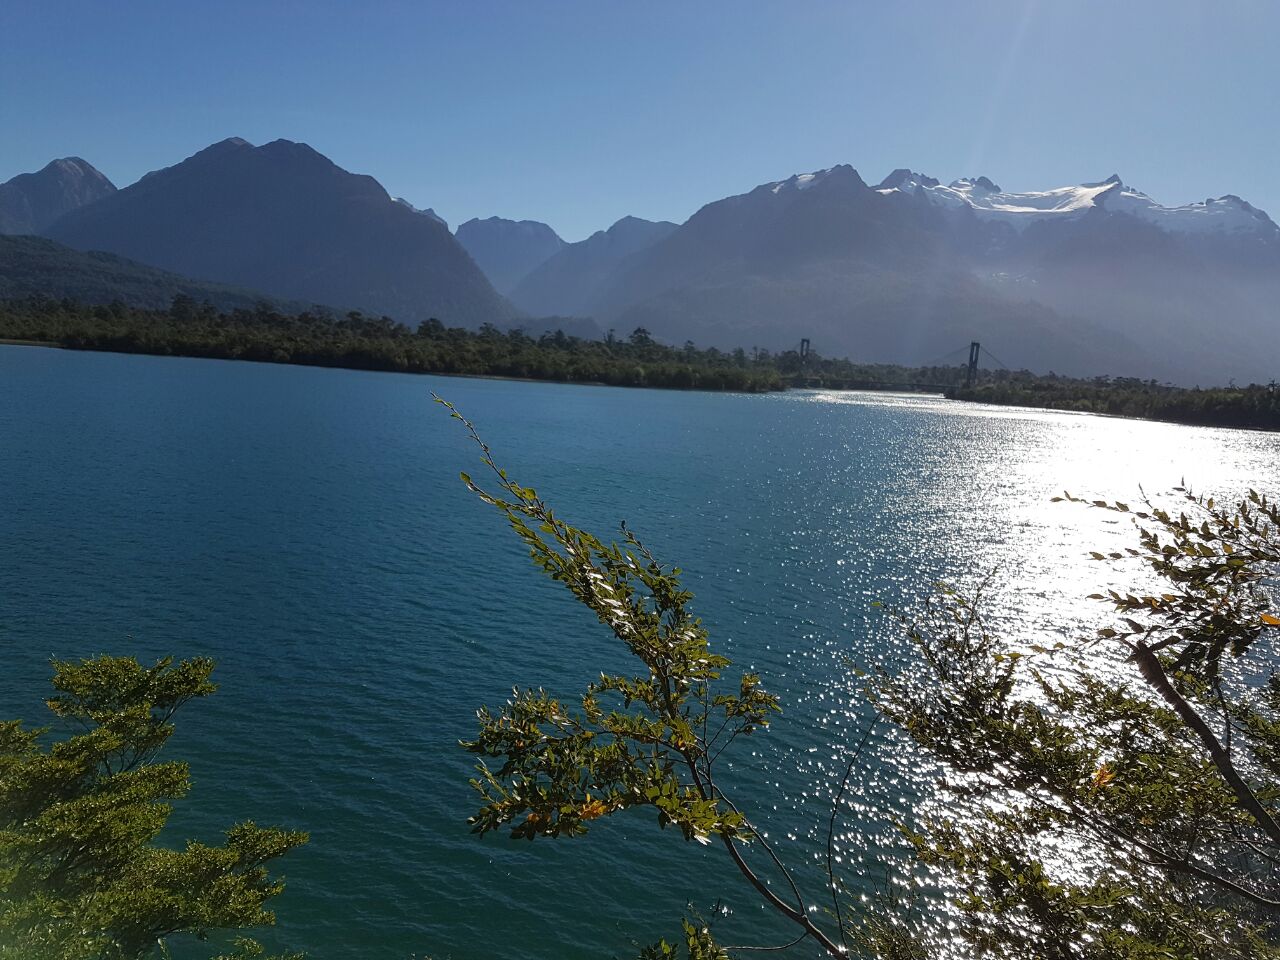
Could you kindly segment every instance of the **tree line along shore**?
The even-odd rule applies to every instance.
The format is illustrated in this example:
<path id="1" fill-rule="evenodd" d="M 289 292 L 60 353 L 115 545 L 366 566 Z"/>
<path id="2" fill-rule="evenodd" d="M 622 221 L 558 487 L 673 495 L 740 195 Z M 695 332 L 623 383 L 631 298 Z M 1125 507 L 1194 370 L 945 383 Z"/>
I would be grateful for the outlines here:
<path id="1" fill-rule="evenodd" d="M 556 330 L 534 335 L 520 327 L 504 330 L 488 324 L 474 331 L 430 319 L 413 328 L 391 319 L 350 312 L 340 316 L 322 310 L 286 313 L 267 303 L 224 311 L 181 295 L 166 309 L 148 309 L 121 304 L 91 305 L 65 299 L 34 298 L 0 303 L 0 342 L 49 344 L 73 349 L 255 361 L 383 371 L 517 378 L 558 382 L 715 391 L 768 392 L 802 386 L 833 389 L 928 390 L 956 400 L 1102 414 L 1197 425 L 1280 430 L 1280 390 L 1275 383 L 1192 389 L 1132 378 L 1075 378 L 1010 370 L 980 371 L 975 383 L 966 384 L 963 365 L 914 367 L 891 364 L 868 364 L 789 351 L 701 348 L 688 341 L 680 347 L 660 343 L 641 327 L 624 337 L 584 338 Z"/>

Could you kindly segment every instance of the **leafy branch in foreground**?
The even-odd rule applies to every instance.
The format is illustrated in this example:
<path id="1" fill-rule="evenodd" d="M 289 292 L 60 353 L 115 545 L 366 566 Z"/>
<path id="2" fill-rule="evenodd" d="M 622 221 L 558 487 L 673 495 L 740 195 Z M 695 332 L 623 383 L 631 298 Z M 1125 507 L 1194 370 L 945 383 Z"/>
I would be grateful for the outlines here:
<path id="1" fill-rule="evenodd" d="M 716 783 L 714 763 L 735 736 L 763 727 L 778 705 L 749 674 L 734 695 L 714 692 L 728 661 L 710 652 L 705 631 L 686 609 L 690 596 L 624 527 L 625 546 L 607 545 L 559 520 L 535 492 L 510 481 L 465 419 L 502 493 L 492 495 L 464 476 L 469 488 L 504 514 L 540 568 L 570 589 L 645 666 L 638 677 L 602 676 L 572 709 L 543 691 L 519 691 L 499 712 L 480 711 L 480 735 L 466 746 L 489 761 L 475 784 L 485 803 L 472 822 L 480 833 L 506 826 L 522 837 L 580 834 L 594 818 L 647 804 L 693 839 L 717 838 L 764 902 L 799 927 L 796 943 L 810 940 L 835 957 L 851 952 L 887 960 L 964 957 L 1059 960 L 1259 960 L 1280 958 L 1280 845 L 1275 830 L 1280 804 L 1280 681 L 1274 672 L 1277 619 L 1270 606 L 1280 554 L 1280 510 L 1259 493 L 1228 509 L 1184 492 L 1184 513 L 1095 501 L 1095 506 L 1136 518 L 1139 548 L 1098 558 L 1140 557 L 1168 589 L 1144 596 L 1118 591 L 1098 596 L 1121 612 L 1123 628 L 1105 627 L 1094 639 L 1030 651 L 993 634 L 982 617 L 982 599 L 945 588 L 904 628 L 918 655 L 898 673 L 872 677 L 866 692 L 881 716 L 900 726 L 926 760 L 940 767 L 937 802 L 901 828 L 917 860 L 937 876 L 948 900 L 933 917 L 919 917 L 906 890 L 868 905 L 827 866 L 831 914 L 822 919 L 784 862 Z M 686 923 L 687 954 L 700 959 L 751 948 L 717 947 L 705 927 Z M 783 893 L 765 884 L 748 855 L 759 856 Z M 664 943 L 649 949 L 644 958 L 674 957 L 677 949 Z M 862 751 L 851 750 L 850 773 Z"/>
<path id="2" fill-rule="evenodd" d="M 1277 507 L 1258 493 L 1227 509 L 1183 491 L 1184 512 L 1095 501 L 1090 505 L 1135 518 L 1140 547 L 1094 556 L 1101 561 L 1140 557 L 1163 583 L 1163 592 L 1139 595 L 1115 590 L 1093 597 L 1113 605 L 1123 618 L 1090 641 L 1024 656 L 990 633 L 975 602 L 951 592 L 935 599 L 908 631 L 919 653 L 915 676 L 881 677 L 874 692 L 879 708 L 943 765 L 942 806 L 949 812 L 907 832 L 919 857 L 959 885 L 960 936 L 976 956 L 1010 958 L 1259 958 L 1280 956 L 1276 943 L 1280 908 L 1280 838 L 1275 829 L 1280 768 L 1280 682 L 1275 673 L 1275 616 L 1269 611 L 1280 542 Z M 920 697 L 919 677 L 931 685 L 929 697 Z"/>
<path id="3" fill-rule="evenodd" d="M 645 673 L 633 677 L 602 673 L 572 707 L 542 690 L 518 689 L 499 711 L 479 710 L 479 735 L 464 746 L 484 758 L 502 759 L 496 770 L 482 759 L 479 778 L 472 782 L 484 804 L 471 821 L 478 834 L 508 826 L 514 837 L 579 835 L 591 820 L 631 808 L 653 807 L 662 826 L 676 825 L 688 840 L 719 841 L 744 877 L 770 905 L 835 956 L 844 948 L 813 921 L 807 900 L 774 849 L 717 784 L 715 763 L 734 740 L 764 727 L 779 709 L 776 698 L 762 689 L 759 676 L 744 673 L 727 692 L 718 683 L 729 660 L 710 651 L 706 631 L 686 608 L 692 595 L 680 586 L 679 570 L 663 568 L 624 524 L 624 545 L 607 544 L 559 519 L 535 491 L 510 481 L 470 424 L 451 405 L 437 397 L 471 433 L 502 494 L 489 494 L 464 473 L 463 482 L 485 502 L 498 509 L 528 548 L 535 565 L 571 591 L 643 665 Z M 746 859 L 748 845 L 760 848 L 789 893 L 778 895 Z M 694 928 L 690 948 L 717 950 Z"/>
<path id="4" fill-rule="evenodd" d="M 186 702 L 212 694 L 212 660 L 198 659 L 174 664 L 168 658 L 146 668 L 131 658 L 100 657 L 78 663 L 54 662 L 56 695 L 45 702 L 58 720 L 78 731 L 45 747 L 46 730 L 28 728 L 16 720 L 0 723 L 0 960 L 135 960 L 167 953 L 166 940 L 185 933 L 204 940 L 211 931 L 245 929 L 275 922 L 264 902 L 282 892 L 283 882 L 270 876 L 266 864 L 307 841 L 306 834 L 242 823 L 229 828 L 222 847 L 190 842 L 181 850 L 153 845 L 171 812 L 171 802 L 185 796 L 191 784 L 186 763 L 154 759 L 173 732 L 173 716 Z M 246 960 L 263 952 L 255 941 L 240 937 L 224 960 Z"/>

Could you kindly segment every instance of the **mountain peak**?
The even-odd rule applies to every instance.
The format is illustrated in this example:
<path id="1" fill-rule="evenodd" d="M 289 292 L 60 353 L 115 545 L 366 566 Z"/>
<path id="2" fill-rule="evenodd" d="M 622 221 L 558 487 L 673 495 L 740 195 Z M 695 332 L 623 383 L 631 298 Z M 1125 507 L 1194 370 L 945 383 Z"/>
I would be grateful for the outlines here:
<path id="1" fill-rule="evenodd" d="M 989 178 L 985 176 L 979 176 L 975 178 L 962 178 L 951 183 L 950 187 L 954 189 L 977 191 L 989 193 L 1002 193 L 1001 188 Z"/>
<path id="2" fill-rule="evenodd" d="M 91 164 L 79 157 L 73 156 L 54 160 L 41 169 L 40 174 L 60 179 L 65 183 L 90 184 L 94 186 L 88 188 L 95 192 L 104 193 L 114 192 L 116 188 L 109 179 Z"/>
<path id="3" fill-rule="evenodd" d="M 615 236 L 619 234 L 631 232 L 638 230 L 647 230 L 658 224 L 674 226 L 665 221 L 652 221 L 631 215 L 625 215 L 614 223 L 604 231 L 605 234 Z"/>
<path id="4" fill-rule="evenodd" d="M 324 159 L 326 163 L 332 163 L 307 143 L 282 139 L 276 139 L 255 149 L 264 154 L 311 159 L 316 158 Z"/>
<path id="5" fill-rule="evenodd" d="M 472 218 L 459 225 L 458 231 L 472 232 L 480 228 L 501 230 L 526 234 L 534 234 L 558 236 L 550 226 L 542 222 L 528 219 L 520 220 L 514 220 L 494 215 L 486 218 Z"/>
<path id="6" fill-rule="evenodd" d="M 1119 175 L 1114 173 L 1102 181 L 1089 182 L 1085 182 L 1079 185 L 1085 189 L 1105 188 L 1113 188 L 1118 187 L 1122 189 L 1128 189 L 1123 182 Z"/>
<path id="7" fill-rule="evenodd" d="M 532 220 L 515 220 L 494 216 L 484 219 L 474 218 L 459 225 L 455 233 L 456 238 L 500 293 L 508 294 L 524 279 L 563 248 L 565 243 L 552 228 L 544 223 Z"/>
<path id="8" fill-rule="evenodd" d="M 212 159 L 234 153 L 238 151 L 255 149 L 252 143 L 239 137 L 230 137 L 214 143 L 198 151 L 187 158 L 187 161 Z M 152 171 L 144 176 L 152 176 L 159 171 Z"/>
<path id="9" fill-rule="evenodd" d="M 899 189 L 906 187 L 922 186 L 927 187 L 935 187 L 940 185 L 940 181 L 935 178 L 921 174 L 906 168 L 898 168 L 883 179 L 876 189 L 881 190 Z"/>
<path id="10" fill-rule="evenodd" d="M 839 164 L 832 167 L 808 173 L 795 174 L 784 180 L 762 185 L 766 189 L 775 194 L 819 188 L 845 186 L 866 187 L 865 182 L 854 168 L 849 164 Z"/>
<path id="11" fill-rule="evenodd" d="M 226 171 L 238 168 L 243 176 L 257 177 L 265 167 L 271 167 L 299 178 L 304 175 L 319 176 L 346 176 L 350 185 L 369 197 L 389 197 L 373 177 L 348 174 L 308 144 L 283 139 L 279 139 L 257 146 L 240 137 L 229 137 L 206 147 L 177 164 L 148 172 L 139 180 L 154 188 L 159 182 L 166 182 L 174 177 L 205 176 L 215 169 Z"/>
<path id="12" fill-rule="evenodd" d="M 270 296 L 380 313 L 411 323 L 432 316 L 458 324 L 500 320 L 514 313 L 447 229 L 396 204 L 373 177 L 345 171 L 306 144 L 281 139 L 256 147 L 236 137 L 214 144 L 196 156 L 152 174 L 116 194 L 62 217 L 46 234 L 77 249 L 109 251 L 169 271 L 260 291 Z"/>
<path id="13" fill-rule="evenodd" d="M 252 143 L 240 137 L 233 136 L 214 143 L 200 151 L 195 155 L 230 151 L 247 148 L 255 148 Z"/>
<path id="14" fill-rule="evenodd" d="M 677 225 L 668 221 L 652 221 L 626 214 L 605 230 L 599 231 L 580 243 L 587 244 L 603 244 L 615 250 L 626 249 L 628 253 L 653 244 L 676 230 Z"/>
<path id="15" fill-rule="evenodd" d="M 90 173 L 99 176 L 103 175 L 79 156 L 72 156 L 51 160 L 40 172 L 51 171 L 57 171 L 65 173 L 84 174 Z"/>
<path id="16" fill-rule="evenodd" d="M 660 243 L 679 229 L 676 224 L 666 221 L 651 221 L 628 215 L 619 219 L 606 229 L 597 231 L 585 239 L 565 245 L 521 280 L 511 294 L 516 304 L 536 315 L 582 315 L 596 310 L 594 299 L 610 278 L 628 259 Z"/>
<path id="17" fill-rule="evenodd" d="M 107 177 L 82 158 L 73 156 L 52 160 L 37 172 L 21 174 L 0 185 L 0 234 L 28 234 L 41 232 L 64 214 L 116 192 L 116 188 Z"/>

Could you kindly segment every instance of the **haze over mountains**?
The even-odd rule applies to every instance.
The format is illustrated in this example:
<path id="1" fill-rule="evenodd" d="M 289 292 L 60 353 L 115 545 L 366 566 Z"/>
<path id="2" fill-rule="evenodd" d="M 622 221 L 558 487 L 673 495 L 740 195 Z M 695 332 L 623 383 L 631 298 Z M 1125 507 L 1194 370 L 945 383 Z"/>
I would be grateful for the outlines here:
<path id="1" fill-rule="evenodd" d="M 198 303 L 208 303 L 220 310 L 251 309 L 265 302 L 274 309 L 293 314 L 312 309 L 316 306 L 308 302 L 284 301 L 228 285 L 197 280 L 100 251 L 77 251 L 43 237 L 24 235 L 0 235 L 0 301 L 39 298 L 68 299 L 92 305 L 109 304 L 117 300 L 129 306 L 150 309 L 167 309 L 176 297 L 186 297 Z"/>
<path id="2" fill-rule="evenodd" d="M 526 275 L 512 292 L 513 299 L 524 308 L 536 314 L 564 315 L 593 314 L 598 297 L 614 275 L 630 257 L 656 244 L 676 231 L 678 225 L 665 221 L 653 222 L 628 215 L 605 230 L 599 231 L 586 239 L 566 246 Z"/>
<path id="3" fill-rule="evenodd" d="M 982 339 L 1011 365 L 1076 373 L 1116 372 L 1192 383 L 1271 379 L 1275 367 L 1266 353 L 1280 347 L 1274 308 L 1280 303 L 1280 229 L 1263 213 L 1235 195 L 1167 208 L 1116 177 L 1037 192 L 1007 193 L 986 176 L 946 184 L 902 168 L 872 187 L 848 164 L 760 185 L 748 193 L 709 203 L 681 226 L 630 220 L 558 252 L 509 291 L 515 304 L 533 313 L 587 314 L 623 332 L 642 325 L 663 339 L 728 347 L 753 345 L 785 350 L 807 336 L 827 354 L 910 363 L 927 362 L 972 339 Z"/>
<path id="4" fill-rule="evenodd" d="M 548 224 L 530 220 L 514 221 L 494 216 L 483 220 L 477 218 L 461 223 L 454 235 L 485 273 L 498 291 L 506 295 L 533 270 L 558 252 L 566 244 Z"/>
<path id="5" fill-rule="evenodd" d="M 567 244 L 545 223 L 494 218 L 467 220 L 453 236 L 438 215 L 390 197 L 375 179 L 346 172 L 306 145 L 281 140 L 259 147 L 231 138 L 119 191 L 82 159 L 63 160 L 0 186 L 0 233 L 41 233 L 78 250 L 105 250 L 171 272 L 288 299 L 387 314 L 410 324 L 433 316 L 453 325 L 536 323 L 521 317 L 591 316 L 601 329 L 645 327 L 664 340 L 788 350 L 806 336 L 825 355 L 922 364 L 979 338 L 1009 365 L 1079 374 L 1116 373 L 1203 383 L 1272 379 L 1280 340 L 1280 228 L 1264 213 L 1234 195 L 1168 208 L 1116 177 L 1036 192 L 1006 192 L 987 176 L 943 182 L 903 168 L 871 186 L 848 164 L 789 177 L 707 204 L 681 225 L 628 217 L 578 243 Z"/>

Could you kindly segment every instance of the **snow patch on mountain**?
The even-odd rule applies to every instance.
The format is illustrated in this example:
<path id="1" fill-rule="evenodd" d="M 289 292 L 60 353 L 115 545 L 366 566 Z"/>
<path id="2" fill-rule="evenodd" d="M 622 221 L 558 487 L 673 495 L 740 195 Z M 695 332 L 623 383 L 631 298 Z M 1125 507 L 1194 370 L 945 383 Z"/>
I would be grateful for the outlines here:
<path id="1" fill-rule="evenodd" d="M 862 183 L 861 178 L 850 164 L 841 164 L 829 168 L 808 173 L 796 174 L 784 180 L 765 184 L 756 189 L 765 190 L 777 194 L 809 190 L 823 185 L 850 182 Z"/>
<path id="2" fill-rule="evenodd" d="M 773 186 L 772 192 L 778 193 L 785 189 L 804 190 L 812 186 L 817 179 L 827 171 L 818 172 L 794 175 L 786 181 L 780 182 Z"/>
<path id="3" fill-rule="evenodd" d="M 1161 206 L 1143 192 L 1121 184 L 1120 189 L 1107 194 L 1103 204 L 1108 211 L 1126 213 L 1143 219 L 1171 232 L 1204 234 L 1211 233 L 1243 234 L 1260 232 L 1279 233 L 1280 229 L 1267 214 L 1237 196 L 1228 194 L 1218 198 L 1209 198 L 1202 202 L 1170 207 Z"/>
<path id="4" fill-rule="evenodd" d="M 1280 233 L 1280 229 L 1267 214 L 1232 194 L 1198 203 L 1169 207 L 1160 205 L 1145 193 L 1124 184 L 1117 174 L 1101 181 L 1028 192 L 1006 192 L 986 177 L 962 178 L 944 186 L 936 179 L 902 168 L 891 173 L 875 190 L 884 195 L 898 193 L 922 196 L 935 205 L 951 209 L 971 209 L 978 217 L 1006 222 L 1019 230 L 1038 220 L 1078 217 L 1095 208 L 1135 216 L 1174 233 Z"/>
<path id="5" fill-rule="evenodd" d="M 1100 196 L 1113 189 L 1118 181 L 1056 188 L 1048 190 L 1017 193 L 1004 191 L 987 177 L 962 178 L 943 185 L 933 178 L 907 172 L 907 177 L 895 170 L 893 186 L 881 186 L 876 189 L 882 194 L 901 193 L 913 194 L 920 193 L 937 205 L 953 209 L 970 208 L 981 217 L 1006 221 L 1017 227 L 1023 227 L 1036 220 L 1079 215 L 1093 207 Z"/>

